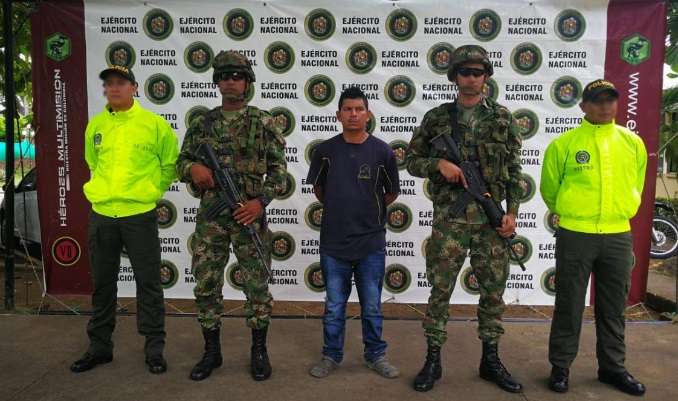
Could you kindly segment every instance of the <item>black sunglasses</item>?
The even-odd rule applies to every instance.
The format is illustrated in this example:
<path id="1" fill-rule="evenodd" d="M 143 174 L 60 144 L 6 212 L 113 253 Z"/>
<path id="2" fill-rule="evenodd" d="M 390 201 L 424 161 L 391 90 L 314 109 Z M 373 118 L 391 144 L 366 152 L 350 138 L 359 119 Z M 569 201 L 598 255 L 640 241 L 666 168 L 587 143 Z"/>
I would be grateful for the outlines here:
<path id="1" fill-rule="evenodd" d="M 226 80 L 240 81 L 246 79 L 246 75 L 241 72 L 237 71 L 232 71 L 234 72 L 227 72 L 221 73 L 219 80 L 223 80 L 228 81 Z"/>
<path id="2" fill-rule="evenodd" d="M 467 77 L 471 75 L 475 77 L 479 77 L 485 75 L 486 71 L 483 69 L 464 67 L 462 67 L 457 69 L 457 73 L 462 76 Z"/>

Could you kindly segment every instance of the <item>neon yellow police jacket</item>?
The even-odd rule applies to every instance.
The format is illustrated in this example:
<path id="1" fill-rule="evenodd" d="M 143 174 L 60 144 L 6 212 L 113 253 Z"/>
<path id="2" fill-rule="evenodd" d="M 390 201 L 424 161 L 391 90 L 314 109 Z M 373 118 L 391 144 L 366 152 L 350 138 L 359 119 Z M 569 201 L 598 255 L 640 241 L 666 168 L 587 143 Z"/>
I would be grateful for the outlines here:
<path id="1" fill-rule="evenodd" d="M 629 220 L 635 215 L 640 205 L 644 185 L 647 160 L 647 153 L 642 139 L 635 133 L 614 123 L 595 125 L 584 119 L 580 126 L 566 132 L 552 142 L 546 149 L 542 170 L 540 186 L 541 195 L 549 209 L 560 216 L 559 226 L 572 231 L 588 233 L 617 233 L 630 231 Z"/>
<path id="2" fill-rule="evenodd" d="M 91 178 L 83 187 L 86 198 L 90 201 L 95 212 L 108 217 L 121 217 L 130 216 L 146 212 L 155 208 L 157 202 L 176 178 L 175 163 L 178 153 L 178 140 L 170 125 L 160 116 L 141 107 L 137 100 L 128 111 L 114 112 L 107 107 L 88 122 L 85 135 L 85 157 L 91 173 Z"/>

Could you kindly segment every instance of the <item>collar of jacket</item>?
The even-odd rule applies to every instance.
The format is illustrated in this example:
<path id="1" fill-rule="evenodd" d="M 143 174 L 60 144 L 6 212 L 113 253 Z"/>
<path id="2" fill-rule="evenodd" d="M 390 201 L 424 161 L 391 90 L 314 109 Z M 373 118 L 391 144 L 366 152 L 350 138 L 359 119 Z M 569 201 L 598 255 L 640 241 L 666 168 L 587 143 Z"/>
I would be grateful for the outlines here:
<path id="1" fill-rule="evenodd" d="M 124 111 L 114 111 L 110 108 L 108 104 L 105 106 L 105 110 L 109 113 L 110 116 L 120 119 L 126 119 L 130 118 L 136 114 L 141 107 L 136 99 L 134 99 L 132 107 Z"/>
<path id="2" fill-rule="evenodd" d="M 614 119 L 612 122 L 604 124 L 594 124 L 590 122 L 584 117 L 582 120 L 581 126 L 588 131 L 592 132 L 596 134 L 604 134 L 611 133 L 615 131 L 615 127 L 616 125 Z"/>

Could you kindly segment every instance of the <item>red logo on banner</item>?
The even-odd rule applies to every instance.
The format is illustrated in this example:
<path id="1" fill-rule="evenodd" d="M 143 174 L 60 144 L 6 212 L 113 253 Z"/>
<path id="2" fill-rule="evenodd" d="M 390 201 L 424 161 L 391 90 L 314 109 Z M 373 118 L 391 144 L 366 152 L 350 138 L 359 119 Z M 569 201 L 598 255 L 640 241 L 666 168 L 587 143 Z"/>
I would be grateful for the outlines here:
<path id="1" fill-rule="evenodd" d="M 81 248 L 78 242 L 71 237 L 64 236 L 57 239 L 52 246 L 52 257 L 57 263 L 63 266 L 72 266 L 79 261 L 81 254 Z"/>

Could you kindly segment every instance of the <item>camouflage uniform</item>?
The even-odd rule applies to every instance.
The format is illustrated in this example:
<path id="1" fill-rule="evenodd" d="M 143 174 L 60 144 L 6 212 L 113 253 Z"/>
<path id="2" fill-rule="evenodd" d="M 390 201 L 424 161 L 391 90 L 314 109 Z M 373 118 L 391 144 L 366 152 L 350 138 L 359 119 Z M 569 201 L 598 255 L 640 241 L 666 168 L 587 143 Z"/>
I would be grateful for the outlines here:
<path id="1" fill-rule="evenodd" d="M 219 106 L 209 111 L 206 115 L 195 118 L 187 131 L 177 163 L 177 172 L 182 182 L 191 182 L 190 168 L 196 160 L 195 152 L 200 144 L 207 143 L 211 145 L 220 161 L 222 167 L 229 169 L 241 193 L 248 199 L 263 198 L 269 200 L 286 190 L 286 163 L 284 155 L 285 142 L 282 136 L 280 127 L 269 113 L 250 106 L 236 112 L 226 112 Z M 204 216 L 205 212 L 218 198 L 213 190 L 207 190 L 202 193 L 193 242 L 192 272 L 196 280 L 194 293 L 199 311 L 198 320 L 204 329 L 211 330 L 220 328 L 220 317 L 223 312 L 223 299 L 224 271 L 229 259 L 230 244 L 243 272 L 244 290 L 247 300 L 245 306 L 247 325 L 255 330 L 268 327 L 273 302 L 268 286 L 267 272 L 261 261 L 246 229 L 233 218 L 231 210 L 225 210 L 213 221 L 207 221 Z M 263 242 L 268 248 L 271 234 L 267 227 L 265 213 L 260 219 L 253 223 Z M 234 52 L 222 52 L 216 57 L 233 57 L 237 62 L 248 63 L 246 59 Z M 205 122 L 206 118 L 212 120 L 211 129 Z M 266 254 L 270 264 L 270 249 L 265 249 Z"/>
<path id="2" fill-rule="evenodd" d="M 428 343 L 440 347 L 446 340 L 449 301 L 459 272 L 469 251 L 471 267 L 480 287 L 480 298 L 478 307 L 479 337 L 484 342 L 496 344 L 503 331 L 501 317 L 504 310 L 503 294 L 509 270 L 508 251 L 496 231 L 488 223 L 488 219 L 480 206 L 474 201 L 468 204 L 463 215 L 451 216 L 451 208 L 464 189 L 461 185 L 448 183 L 438 170 L 437 165 L 443 154 L 433 148 L 430 142 L 432 138 L 441 133 L 451 134 L 452 130 L 447 105 L 441 105 L 427 112 L 419 128 L 415 131 L 407 151 L 407 170 L 411 175 L 430 179 L 432 183 L 432 196 L 434 212 L 431 240 L 426 243 L 426 276 L 432 287 L 426 315 L 423 324 Z M 484 97 L 469 114 L 462 113 L 461 106 L 457 108 L 461 142 L 461 151 L 463 159 L 477 162 L 494 200 L 498 202 L 507 199 L 509 213 L 517 215 L 521 193 L 519 182 L 521 171 L 519 153 L 521 140 L 518 129 L 509 110 L 489 98 Z M 472 54 L 465 54 L 468 59 L 481 58 Z M 465 46 L 473 51 L 476 46 Z"/>

